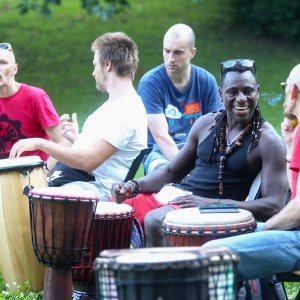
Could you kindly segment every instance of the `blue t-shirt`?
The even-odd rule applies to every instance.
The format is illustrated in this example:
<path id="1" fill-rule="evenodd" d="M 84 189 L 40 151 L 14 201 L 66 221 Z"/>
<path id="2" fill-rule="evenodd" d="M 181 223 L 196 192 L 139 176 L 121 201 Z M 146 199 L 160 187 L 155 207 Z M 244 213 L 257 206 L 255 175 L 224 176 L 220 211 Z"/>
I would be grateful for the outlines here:
<path id="1" fill-rule="evenodd" d="M 139 83 L 138 88 L 138 93 L 141 97 L 146 109 L 147 114 L 165 114 L 169 128 L 169 133 L 176 143 L 185 142 L 188 134 L 192 126 L 197 118 L 209 112 L 217 111 L 222 107 L 217 82 L 213 75 L 202 68 L 191 64 L 191 77 L 184 91 L 179 91 L 174 85 L 167 74 L 164 63 L 144 74 Z M 155 142 L 149 130 L 148 133 L 148 146 L 151 147 Z"/>

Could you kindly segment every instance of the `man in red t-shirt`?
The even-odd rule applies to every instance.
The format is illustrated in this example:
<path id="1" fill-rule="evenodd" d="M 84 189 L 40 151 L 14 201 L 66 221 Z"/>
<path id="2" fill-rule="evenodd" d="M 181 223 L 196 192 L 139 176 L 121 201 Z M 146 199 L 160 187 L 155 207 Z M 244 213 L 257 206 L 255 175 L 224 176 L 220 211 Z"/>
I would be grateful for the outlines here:
<path id="1" fill-rule="evenodd" d="M 278 228 L 280 221 L 284 225 L 283 229 L 287 229 L 300 226 L 300 182 L 299 178 L 300 162 L 300 128 L 299 124 L 300 120 L 300 63 L 292 69 L 286 82 L 282 83 L 282 86 L 285 90 L 284 114 L 285 116 L 284 120 L 281 126 L 282 134 L 287 146 L 287 169 L 288 177 L 292 193 L 291 200 L 296 200 L 290 202 L 281 212 L 280 217 L 275 219 Z"/>
<path id="2" fill-rule="evenodd" d="M 22 83 L 16 82 L 15 77 L 18 71 L 18 67 L 12 47 L 9 43 L 0 43 L 0 159 L 8 158 L 11 148 L 19 140 L 34 137 L 38 137 L 54 141 L 58 143 L 67 142 L 60 133 L 59 121 L 59 117 L 49 97 L 46 92 L 39 88 Z M 33 152 L 27 152 L 22 154 L 23 156 L 30 155 L 38 155 L 42 160 L 46 161 L 49 156 L 43 151 L 38 150 Z"/>

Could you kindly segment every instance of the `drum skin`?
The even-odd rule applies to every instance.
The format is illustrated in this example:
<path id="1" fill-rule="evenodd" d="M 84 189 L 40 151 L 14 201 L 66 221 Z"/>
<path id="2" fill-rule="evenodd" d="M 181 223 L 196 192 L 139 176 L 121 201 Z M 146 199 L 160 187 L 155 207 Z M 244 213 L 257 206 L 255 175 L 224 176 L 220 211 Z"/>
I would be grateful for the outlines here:
<path id="1" fill-rule="evenodd" d="M 162 229 L 164 233 L 166 244 L 169 246 L 200 246 L 211 240 L 252 232 L 256 230 L 256 221 L 250 211 L 239 209 L 239 213 L 201 213 L 197 207 L 189 208 L 175 210 L 168 213 L 167 214 L 163 222 Z"/>
<path id="2" fill-rule="evenodd" d="M 28 198 L 23 193 L 23 188 L 29 184 L 29 179 L 28 175 L 24 175 L 20 172 L 20 168 L 24 167 L 33 168 L 30 174 L 30 184 L 36 187 L 43 187 L 47 186 L 47 182 L 43 167 L 43 162 L 36 156 L 30 157 L 22 157 L 18 159 L 6 159 L 0 160 L 0 193 L 1 197 L 0 206 L 0 242 L 1 246 L 0 265 L 0 271 L 3 276 L 5 282 L 9 285 L 11 289 L 17 288 L 17 285 L 23 285 L 25 281 L 29 281 L 31 290 L 35 292 L 41 291 L 44 285 L 45 269 L 38 261 L 32 246 Z"/>

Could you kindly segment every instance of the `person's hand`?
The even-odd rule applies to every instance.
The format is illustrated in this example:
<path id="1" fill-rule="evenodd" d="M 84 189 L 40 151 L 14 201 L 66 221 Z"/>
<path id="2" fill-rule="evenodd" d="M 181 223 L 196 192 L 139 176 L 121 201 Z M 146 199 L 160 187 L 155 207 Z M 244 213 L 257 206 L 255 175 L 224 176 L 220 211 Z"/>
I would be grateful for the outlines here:
<path id="1" fill-rule="evenodd" d="M 187 194 L 187 195 L 180 196 L 173 200 L 168 203 L 168 204 L 175 205 L 179 205 L 181 209 L 182 208 L 185 208 L 196 207 L 201 203 L 201 199 L 199 196 Z"/>
<path id="2" fill-rule="evenodd" d="M 43 141 L 43 139 L 37 138 L 31 138 L 27 139 L 22 139 L 18 141 L 18 142 L 14 144 L 10 152 L 9 158 L 13 158 L 20 157 L 23 152 L 28 151 L 34 151 L 39 149 L 38 146 L 41 141 Z"/>
<path id="3" fill-rule="evenodd" d="M 122 182 L 124 183 L 116 183 L 112 185 L 111 193 L 112 197 L 117 203 L 121 203 L 125 201 L 127 199 L 132 198 L 134 189 L 133 185 L 127 182 Z"/>
<path id="4" fill-rule="evenodd" d="M 286 144 L 287 144 L 288 148 L 292 148 L 292 146 L 294 142 L 295 134 L 297 130 L 299 125 L 298 124 L 294 125 L 293 122 L 293 120 L 289 120 L 291 119 L 285 117 L 282 123 L 281 124 L 281 131 L 283 139 L 284 139 Z"/>
<path id="5" fill-rule="evenodd" d="M 72 143 L 78 138 L 79 128 L 77 119 L 77 115 L 78 114 L 74 113 L 72 115 L 72 122 L 68 121 L 70 120 L 70 118 L 69 114 L 64 114 L 60 117 L 60 121 L 61 133 L 64 137 Z"/>

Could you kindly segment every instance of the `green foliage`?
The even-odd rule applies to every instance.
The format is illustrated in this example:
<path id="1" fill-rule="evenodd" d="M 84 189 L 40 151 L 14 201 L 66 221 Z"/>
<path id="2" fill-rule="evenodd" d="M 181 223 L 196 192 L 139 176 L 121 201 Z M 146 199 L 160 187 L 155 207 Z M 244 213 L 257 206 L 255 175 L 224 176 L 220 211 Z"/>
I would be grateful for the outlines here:
<path id="1" fill-rule="evenodd" d="M 81 7 L 87 11 L 87 12 L 96 16 L 103 20 L 106 20 L 112 17 L 114 14 L 123 10 L 129 5 L 127 0 L 75 0 L 81 2 Z M 41 15 L 48 16 L 52 14 L 51 6 L 56 5 L 61 5 L 62 0 L 19 0 L 18 9 L 21 14 L 26 14 L 31 10 L 38 11 Z"/>
<path id="2" fill-rule="evenodd" d="M 31 292 L 30 289 L 30 283 L 27 281 L 22 285 L 10 287 L 9 285 L 5 285 L 0 275 L 0 299 L 21 300 L 42 300 L 42 292 L 38 293 Z"/>
<path id="3" fill-rule="evenodd" d="M 252 33 L 262 36 L 268 36 L 273 38 L 277 38 L 289 40 L 297 39 L 300 33 L 300 21 L 299 17 L 300 13 L 300 4 L 299 0 L 278 0 L 274 1 L 270 0 L 255 0 L 251 1 L 243 0 L 231 0 L 229 5 L 231 8 L 229 11 L 231 15 L 234 26 L 245 26 Z"/>

